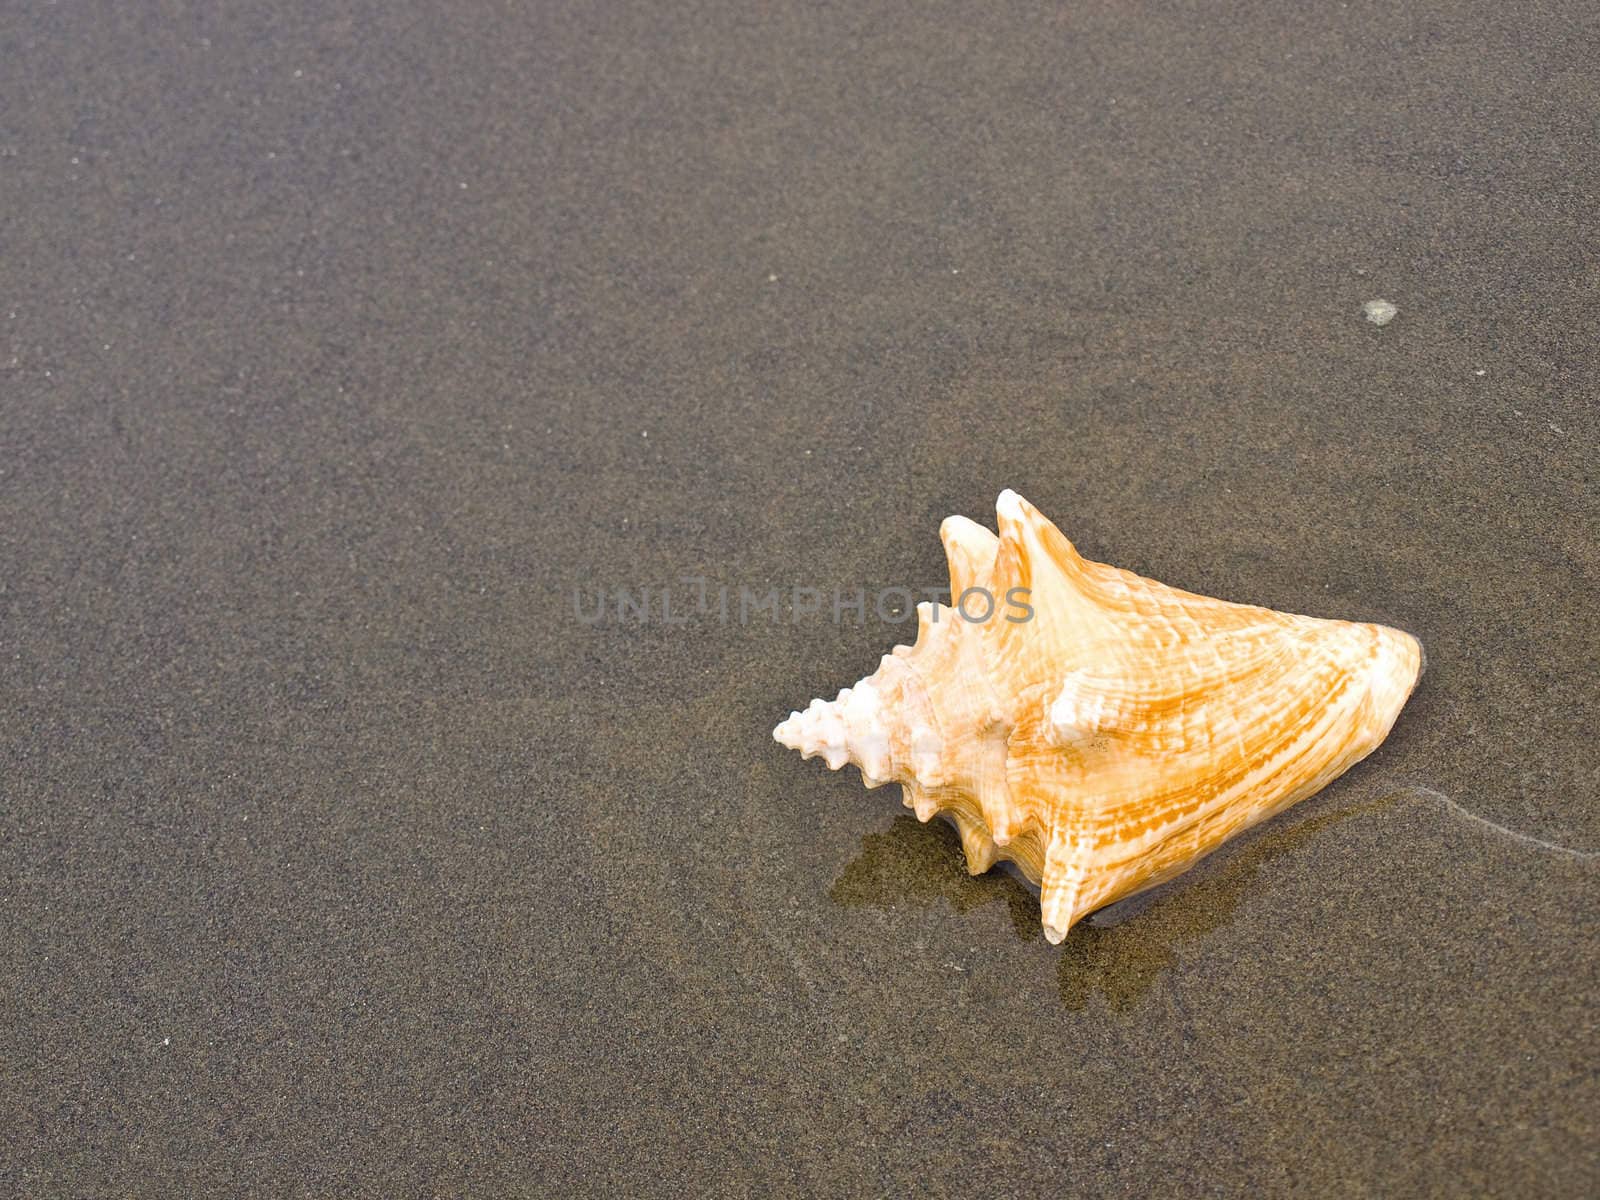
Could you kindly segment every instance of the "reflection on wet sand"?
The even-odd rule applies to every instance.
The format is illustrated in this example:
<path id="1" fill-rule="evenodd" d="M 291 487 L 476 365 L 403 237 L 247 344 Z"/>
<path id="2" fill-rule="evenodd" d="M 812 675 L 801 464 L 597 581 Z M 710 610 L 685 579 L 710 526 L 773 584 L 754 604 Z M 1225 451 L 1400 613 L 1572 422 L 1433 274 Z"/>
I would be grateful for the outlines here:
<path id="1" fill-rule="evenodd" d="M 1323 830 L 1350 817 L 1376 812 L 1395 803 L 1391 797 L 1364 804 L 1308 815 L 1291 824 L 1275 820 L 1214 854 L 1187 874 L 1157 888 L 1101 910 L 1075 926 L 1060 948 L 1059 987 L 1062 1004 L 1071 1011 L 1083 1010 L 1097 991 L 1114 1011 L 1125 1011 L 1146 993 L 1175 958 L 1175 949 L 1226 925 L 1255 884 L 1258 871 L 1265 864 L 1306 844 Z M 829 891 L 830 898 L 844 907 L 895 907 L 944 899 L 960 914 L 990 903 L 1004 903 L 1019 941 L 1041 938 L 1037 892 L 1015 875 L 998 869 L 976 877 L 967 874 L 957 834 L 943 821 L 922 825 L 911 815 L 900 815 L 886 831 L 865 835 L 860 854 L 849 863 Z"/>
<path id="2" fill-rule="evenodd" d="M 898 815 L 888 830 L 863 836 L 861 852 L 845 869 L 829 890 L 830 899 L 845 907 L 894 907 L 943 899 L 961 913 L 995 902 L 1006 904 L 1017 939 L 1025 942 L 1040 936 L 1038 894 L 1016 875 L 999 868 L 975 877 L 967 873 L 958 835 L 944 820 L 922 825 L 911 815 Z"/>

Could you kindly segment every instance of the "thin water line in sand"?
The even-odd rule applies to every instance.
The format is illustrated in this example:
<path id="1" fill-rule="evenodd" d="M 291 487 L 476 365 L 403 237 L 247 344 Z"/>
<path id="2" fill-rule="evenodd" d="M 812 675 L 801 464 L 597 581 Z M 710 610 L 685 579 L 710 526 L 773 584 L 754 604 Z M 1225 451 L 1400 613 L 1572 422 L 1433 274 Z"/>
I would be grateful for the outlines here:
<path id="1" fill-rule="evenodd" d="M 1582 861 L 1592 861 L 1600 857 L 1600 852 L 1580 850 L 1544 840 L 1531 835 L 1513 830 L 1472 812 L 1446 795 L 1434 789 L 1411 784 L 1408 790 L 1436 800 L 1464 819 L 1483 826 L 1503 837 Z"/>

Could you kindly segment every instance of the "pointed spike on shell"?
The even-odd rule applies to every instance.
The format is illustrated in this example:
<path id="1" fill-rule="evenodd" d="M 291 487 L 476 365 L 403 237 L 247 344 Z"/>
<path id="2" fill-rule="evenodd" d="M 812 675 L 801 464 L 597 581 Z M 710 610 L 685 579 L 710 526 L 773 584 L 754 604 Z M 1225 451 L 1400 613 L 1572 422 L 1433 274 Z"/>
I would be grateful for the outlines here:
<path id="1" fill-rule="evenodd" d="M 998 531 L 996 552 L 990 568 L 988 587 L 993 594 L 1003 595 L 1016 586 L 1031 587 L 1033 566 L 1027 545 L 1027 522 L 1031 507 L 1014 492 L 1008 489 L 1001 493 L 996 503 L 996 518 Z"/>
<path id="2" fill-rule="evenodd" d="M 1008 794 L 991 798 L 980 797 L 980 806 L 985 815 L 993 843 L 998 847 L 1004 848 L 1010 844 L 1014 836 L 1013 818 L 1016 810 Z"/>
<path id="3" fill-rule="evenodd" d="M 957 515 L 946 518 L 940 528 L 940 536 L 945 550 L 950 578 L 951 605 L 958 605 L 961 595 L 969 588 L 983 586 L 992 567 L 1000 541 L 994 533 L 965 517 Z"/>
<path id="4" fill-rule="evenodd" d="M 1071 541 L 1033 506 L 1014 491 L 1007 489 L 997 498 L 996 513 L 1001 547 L 997 554 L 1009 547 L 1033 574 L 1049 563 L 1064 572 L 1081 567 L 1082 561 Z"/>
<path id="5" fill-rule="evenodd" d="M 1041 916 L 1045 935 L 1050 944 L 1062 943 L 1077 918 L 1077 906 L 1089 863 L 1089 856 L 1080 842 L 1068 833 L 1056 832 L 1048 843 L 1041 886 Z"/>
<path id="6" fill-rule="evenodd" d="M 1016 492 L 1009 488 L 1002 491 L 997 498 L 995 505 L 999 540 L 1004 541 L 1008 536 L 1019 541 L 1027 528 L 1042 519 L 1036 509 Z"/>
<path id="7" fill-rule="evenodd" d="M 990 869 L 999 858 L 999 851 L 981 821 L 957 812 L 956 825 L 961 837 L 969 874 L 975 876 L 982 874 Z"/>

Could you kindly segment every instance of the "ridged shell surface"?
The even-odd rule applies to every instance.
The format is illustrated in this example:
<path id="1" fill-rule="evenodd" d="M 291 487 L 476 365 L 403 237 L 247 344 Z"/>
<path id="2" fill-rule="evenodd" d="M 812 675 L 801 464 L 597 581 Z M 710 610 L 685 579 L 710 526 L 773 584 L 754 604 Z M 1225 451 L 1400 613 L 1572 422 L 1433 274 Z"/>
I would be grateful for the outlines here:
<path id="1" fill-rule="evenodd" d="M 1319 790 L 1382 742 L 1422 673 L 1422 648 L 1412 635 L 1383 626 L 1300 616 L 1191 594 L 1082 557 L 1060 531 L 1017 494 L 1007 491 L 997 501 L 998 535 L 960 516 L 942 525 L 954 601 L 972 587 L 993 598 L 994 610 L 980 621 L 944 605 L 920 604 L 917 644 L 895 648 L 872 676 L 791 716 L 774 730 L 775 739 L 837 768 L 855 762 L 869 787 L 897 781 L 921 821 L 942 813 L 957 825 L 973 875 L 1009 858 L 1039 887 L 1045 936 L 1059 943 L 1080 916 L 1179 874 L 1235 834 Z M 966 611 L 987 609 L 976 593 Z"/>

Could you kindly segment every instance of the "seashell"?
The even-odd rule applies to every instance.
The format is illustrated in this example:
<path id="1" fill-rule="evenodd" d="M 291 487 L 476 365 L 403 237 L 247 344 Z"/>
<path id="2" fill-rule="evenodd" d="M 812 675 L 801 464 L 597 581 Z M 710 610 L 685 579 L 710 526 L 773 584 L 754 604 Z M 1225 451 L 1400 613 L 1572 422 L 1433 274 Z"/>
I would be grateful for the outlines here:
<path id="1" fill-rule="evenodd" d="M 819 699 L 775 728 L 776 740 L 836 769 L 852 761 L 869 788 L 896 781 L 921 822 L 942 814 L 958 828 L 972 875 L 1008 858 L 1041 890 L 1041 917 L 1047 939 L 1058 944 L 1081 916 L 1178 875 L 1231 837 L 1318 791 L 1381 744 L 1421 674 L 1424 654 L 1414 636 L 1383 626 L 1301 616 L 1191 594 L 1082 557 L 1053 524 L 1009 489 L 997 499 L 998 536 L 958 515 L 941 526 L 956 607 L 920 603 L 918 641 L 884 656 L 877 671 L 828 702 Z"/>

